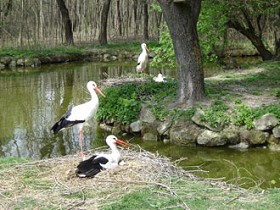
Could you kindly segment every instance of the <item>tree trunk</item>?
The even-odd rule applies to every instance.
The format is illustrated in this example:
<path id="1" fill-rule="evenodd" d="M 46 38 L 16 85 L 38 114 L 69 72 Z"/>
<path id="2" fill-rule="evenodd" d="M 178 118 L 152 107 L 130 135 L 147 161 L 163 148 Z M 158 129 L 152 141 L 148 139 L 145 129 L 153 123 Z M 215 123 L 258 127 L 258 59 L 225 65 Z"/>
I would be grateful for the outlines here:
<path id="1" fill-rule="evenodd" d="M 148 27 L 149 14 L 148 13 L 148 7 L 147 0 L 144 0 L 143 2 L 144 22 L 144 28 L 143 26 L 144 32 L 144 39 L 146 42 L 149 38 Z"/>
<path id="2" fill-rule="evenodd" d="M 64 0 L 57 0 L 57 3 L 59 7 L 61 13 L 64 26 L 65 30 L 65 33 L 66 43 L 70 45 L 73 45 L 74 43 L 73 33 L 72 28 L 72 24 L 67 7 L 66 6 Z"/>
<path id="3" fill-rule="evenodd" d="M 201 6 L 201 0 L 189 0 L 184 3 L 174 3 L 173 0 L 157 0 L 162 10 L 163 14 L 168 26 L 171 36 L 174 48 L 176 60 L 177 67 L 178 81 L 177 98 L 179 104 L 186 103 L 189 105 L 193 105 L 197 102 L 201 101 L 205 98 L 204 79 L 204 74 L 203 70 L 201 52 L 199 44 L 197 29 L 197 22 Z"/>
<path id="4" fill-rule="evenodd" d="M 99 40 L 100 45 L 104 45 L 108 44 L 107 37 L 107 23 L 108 17 L 110 6 L 111 0 L 104 0 L 103 2 L 103 6 L 101 14 L 101 27 L 100 31 Z"/>

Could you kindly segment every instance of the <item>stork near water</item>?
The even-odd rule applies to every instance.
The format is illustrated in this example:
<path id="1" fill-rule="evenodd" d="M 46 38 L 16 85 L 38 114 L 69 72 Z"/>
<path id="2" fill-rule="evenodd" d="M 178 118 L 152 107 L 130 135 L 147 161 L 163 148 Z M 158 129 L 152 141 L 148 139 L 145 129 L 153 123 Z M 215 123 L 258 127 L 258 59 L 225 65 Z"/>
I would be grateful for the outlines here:
<path id="1" fill-rule="evenodd" d="M 146 44 L 144 43 L 141 44 L 142 52 L 139 56 L 138 58 L 138 62 L 136 68 L 136 72 L 138 73 L 142 73 L 146 70 L 148 61 L 148 53 L 149 51 Z"/>
<path id="2" fill-rule="evenodd" d="M 96 113 L 98 109 L 99 104 L 99 100 L 96 91 L 104 97 L 106 97 L 98 87 L 94 81 L 89 81 L 87 84 L 87 88 L 91 95 L 91 100 L 85 103 L 75 106 L 71 108 L 62 116 L 60 120 L 55 123 L 51 129 L 55 135 L 56 135 L 59 131 L 69 127 L 76 126 L 78 129 L 78 134 L 81 152 L 82 158 L 84 159 L 83 147 L 82 136 L 82 132 L 84 124 L 92 118 Z"/>

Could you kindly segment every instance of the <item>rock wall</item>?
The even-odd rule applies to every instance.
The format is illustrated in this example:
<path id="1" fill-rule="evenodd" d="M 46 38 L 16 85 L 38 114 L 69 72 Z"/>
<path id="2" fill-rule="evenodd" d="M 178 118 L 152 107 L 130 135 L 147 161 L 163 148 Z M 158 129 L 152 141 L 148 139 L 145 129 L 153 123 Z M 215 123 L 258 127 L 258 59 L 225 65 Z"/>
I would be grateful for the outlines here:
<path id="1" fill-rule="evenodd" d="M 162 121 L 157 120 L 147 105 L 142 105 L 139 120 L 135 121 L 125 128 L 119 125 L 115 125 L 111 121 L 111 127 L 107 125 L 106 128 L 117 134 L 122 132 L 131 133 L 139 133 L 145 141 L 159 141 L 170 142 L 178 145 L 187 146 L 194 146 L 199 145 L 211 147 L 222 146 L 228 146 L 234 148 L 246 148 L 258 146 L 267 146 L 273 150 L 280 150 L 280 125 L 279 121 L 274 114 L 269 114 L 264 115 L 259 118 L 254 120 L 255 129 L 248 130 L 244 127 L 237 127 L 233 125 L 223 128 L 213 128 L 206 123 L 200 121 L 199 115 L 204 114 L 198 109 L 191 121 L 187 120 L 183 117 L 175 120 L 168 116 Z"/>
<path id="2" fill-rule="evenodd" d="M 66 54 L 51 56 L 47 56 L 35 58 L 16 58 L 12 56 L 8 56 L 0 57 L 0 69 L 11 68 L 34 67 L 39 66 L 44 64 L 61 63 L 79 61 L 94 61 L 105 62 L 131 60 L 137 60 L 139 53 L 132 52 L 128 51 L 120 51 L 116 50 L 116 51 L 100 49 L 96 50 L 95 49 L 79 54 Z"/>

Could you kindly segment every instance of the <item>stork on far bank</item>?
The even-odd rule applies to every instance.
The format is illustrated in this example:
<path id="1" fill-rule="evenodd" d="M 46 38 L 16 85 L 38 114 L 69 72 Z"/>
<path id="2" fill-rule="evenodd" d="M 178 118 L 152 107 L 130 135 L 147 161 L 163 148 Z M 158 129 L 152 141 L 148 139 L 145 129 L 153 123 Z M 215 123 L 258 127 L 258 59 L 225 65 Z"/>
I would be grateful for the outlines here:
<path id="1" fill-rule="evenodd" d="M 76 175 L 81 178 L 88 177 L 93 177 L 97 174 L 103 170 L 108 169 L 112 169 L 116 168 L 119 164 L 121 156 L 121 155 L 116 145 L 125 146 L 126 146 L 130 145 L 126 142 L 117 138 L 117 137 L 113 135 L 109 135 L 106 139 L 106 144 L 110 147 L 111 151 L 111 153 L 107 154 L 94 155 L 90 158 L 79 163 L 76 170 Z"/>
<path id="2" fill-rule="evenodd" d="M 139 55 L 137 64 L 136 68 L 136 72 L 138 73 L 142 73 L 146 70 L 148 62 L 148 53 L 149 51 L 146 44 L 144 43 L 142 43 L 141 45 L 142 51 L 143 52 Z"/>
<path id="3" fill-rule="evenodd" d="M 84 124 L 90 120 L 96 113 L 98 109 L 99 104 L 99 100 L 96 91 L 104 97 L 106 97 L 98 87 L 94 81 L 89 81 L 87 84 L 87 88 L 90 93 L 91 97 L 91 100 L 85 103 L 75 106 L 71 108 L 62 116 L 60 120 L 55 123 L 51 129 L 55 135 L 59 132 L 59 131 L 69 127 L 76 126 L 78 129 L 78 134 L 80 146 L 81 154 L 84 161 L 85 157 L 83 151 L 82 132 Z"/>

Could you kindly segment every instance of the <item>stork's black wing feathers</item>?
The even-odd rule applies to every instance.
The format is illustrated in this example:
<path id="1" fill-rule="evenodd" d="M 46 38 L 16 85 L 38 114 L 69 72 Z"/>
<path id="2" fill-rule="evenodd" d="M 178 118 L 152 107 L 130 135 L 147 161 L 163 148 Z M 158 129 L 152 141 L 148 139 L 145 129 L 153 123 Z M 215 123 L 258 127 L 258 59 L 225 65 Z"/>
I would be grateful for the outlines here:
<path id="1" fill-rule="evenodd" d="M 76 175 L 82 178 L 85 177 L 93 177 L 104 169 L 103 168 L 100 164 L 106 164 L 108 161 L 109 160 L 104 157 L 100 157 L 96 158 L 97 156 L 95 155 L 93 156 L 87 160 L 80 162 L 78 166 L 77 167 L 76 171 Z"/>
<path id="2" fill-rule="evenodd" d="M 82 120 L 70 121 L 66 119 L 71 115 L 72 110 L 72 106 L 61 118 L 58 122 L 55 123 L 51 129 L 52 130 L 54 134 L 59 133 L 57 132 L 64 128 L 70 127 L 77 124 L 82 123 L 86 122 L 84 121 L 86 120 Z"/>

